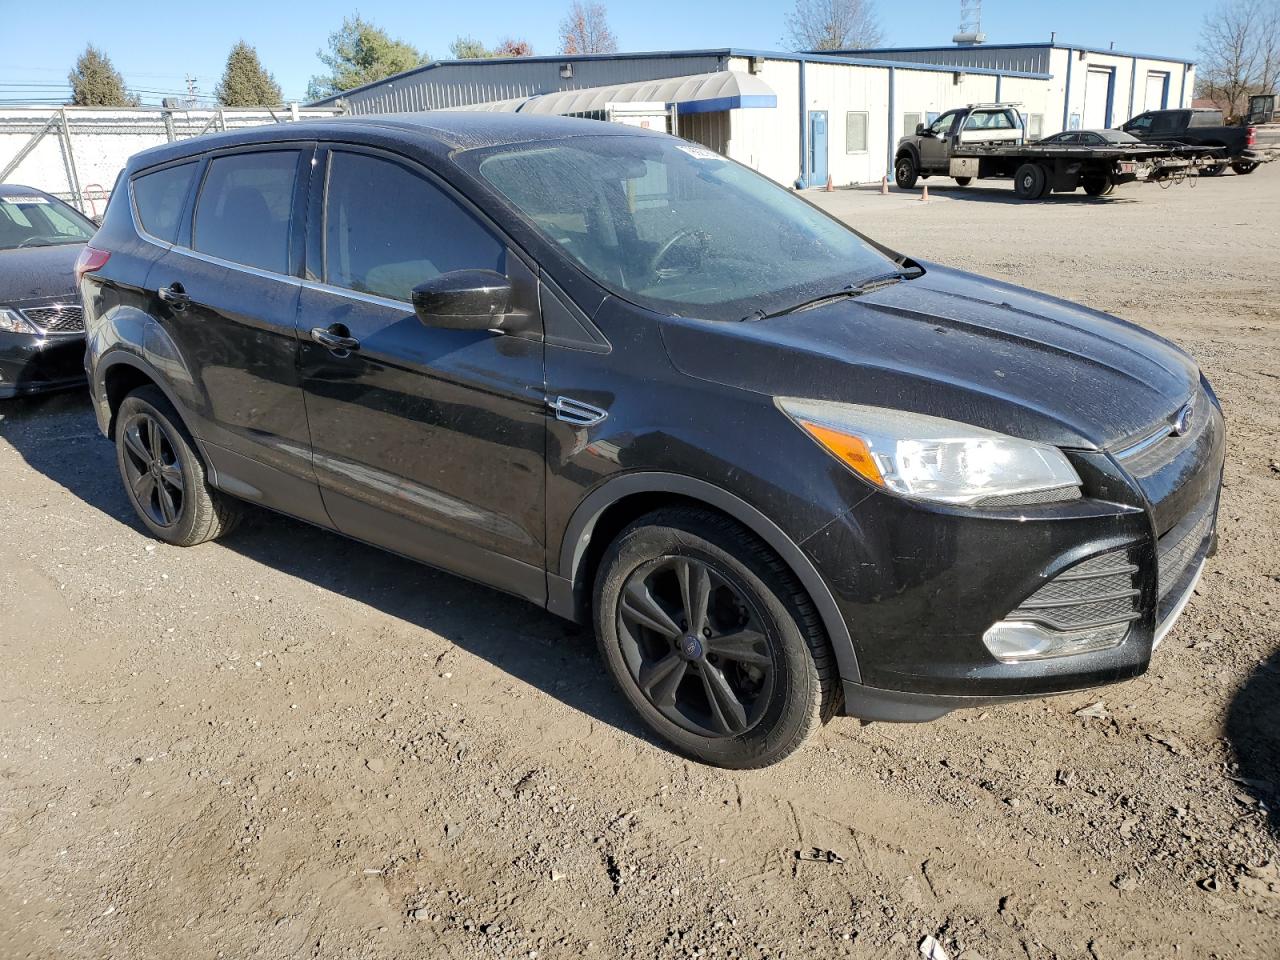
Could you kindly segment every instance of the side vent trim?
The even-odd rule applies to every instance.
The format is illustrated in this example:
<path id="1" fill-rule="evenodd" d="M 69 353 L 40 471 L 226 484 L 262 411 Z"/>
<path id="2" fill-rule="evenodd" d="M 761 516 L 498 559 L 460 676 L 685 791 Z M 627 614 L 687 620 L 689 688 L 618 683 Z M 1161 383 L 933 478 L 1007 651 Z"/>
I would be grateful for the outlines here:
<path id="1" fill-rule="evenodd" d="M 598 424 L 607 418 L 608 412 L 604 410 L 569 397 L 558 396 L 553 399 L 548 398 L 547 403 L 549 408 L 554 412 L 556 419 L 575 426 L 584 427 Z"/>

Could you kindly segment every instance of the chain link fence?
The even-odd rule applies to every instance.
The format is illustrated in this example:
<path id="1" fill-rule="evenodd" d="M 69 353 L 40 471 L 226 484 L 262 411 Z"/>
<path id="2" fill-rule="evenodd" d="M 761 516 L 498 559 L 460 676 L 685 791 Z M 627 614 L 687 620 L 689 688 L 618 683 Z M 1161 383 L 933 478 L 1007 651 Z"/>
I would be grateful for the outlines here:
<path id="1" fill-rule="evenodd" d="M 0 182 L 35 187 L 65 200 L 93 219 L 101 216 L 117 176 L 131 154 L 156 145 L 216 132 L 339 114 L 341 110 L 330 108 L 301 108 L 296 105 L 278 109 L 223 108 L 219 109 L 26 107 L 0 109 Z"/>

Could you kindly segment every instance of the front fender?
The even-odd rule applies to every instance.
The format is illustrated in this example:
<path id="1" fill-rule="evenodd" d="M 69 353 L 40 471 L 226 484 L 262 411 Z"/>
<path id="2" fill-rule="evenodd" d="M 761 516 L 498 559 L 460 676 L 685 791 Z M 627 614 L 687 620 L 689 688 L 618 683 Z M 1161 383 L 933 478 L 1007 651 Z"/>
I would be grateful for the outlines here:
<path id="1" fill-rule="evenodd" d="M 638 494 L 662 493 L 700 501 L 731 516 L 766 542 L 787 564 L 807 591 L 822 620 L 837 659 L 840 675 L 846 681 L 859 682 L 861 677 L 849 630 L 827 585 L 803 550 L 775 523 L 746 501 L 708 482 L 677 474 L 645 471 L 618 475 L 598 486 L 582 501 L 571 516 L 562 538 L 559 559 L 559 575 L 548 575 L 548 607 L 553 613 L 575 620 L 581 619 L 582 590 L 586 580 L 585 559 L 595 525 L 608 508 L 626 497 Z"/>

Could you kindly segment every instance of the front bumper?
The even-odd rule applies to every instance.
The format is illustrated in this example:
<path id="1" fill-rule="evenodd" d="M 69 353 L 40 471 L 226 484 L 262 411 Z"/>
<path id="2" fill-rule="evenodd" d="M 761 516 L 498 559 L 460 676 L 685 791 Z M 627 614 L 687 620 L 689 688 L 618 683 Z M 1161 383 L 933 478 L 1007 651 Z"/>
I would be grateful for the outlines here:
<path id="1" fill-rule="evenodd" d="M 83 335 L 41 335 L 20 333 L 0 332 L 0 399 L 48 391 L 77 387 L 85 382 L 84 358 L 85 342 Z"/>
<path id="2" fill-rule="evenodd" d="M 1205 559 L 1213 549 L 1224 444 L 1221 413 L 1213 403 L 1202 429 L 1132 463 L 1102 453 L 1072 454 L 1085 486 L 1083 499 L 1053 505 L 977 510 L 928 506 L 877 493 L 802 544 L 832 590 L 853 638 L 860 677 L 844 679 L 845 713 L 871 720 L 929 720 L 954 709 L 1055 694 L 1119 681 L 1144 673 L 1157 643 L 1172 627 L 1192 593 Z M 1073 630 L 1076 618 L 1117 624 L 1115 645 L 1067 656 L 1010 662 L 997 659 L 982 638 L 995 623 L 1035 620 Z M 1062 601 L 1054 597 L 1074 589 L 1087 562 L 1116 557 L 1131 580 L 1123 610 L 1109 607 L 1110 595 Z"/>

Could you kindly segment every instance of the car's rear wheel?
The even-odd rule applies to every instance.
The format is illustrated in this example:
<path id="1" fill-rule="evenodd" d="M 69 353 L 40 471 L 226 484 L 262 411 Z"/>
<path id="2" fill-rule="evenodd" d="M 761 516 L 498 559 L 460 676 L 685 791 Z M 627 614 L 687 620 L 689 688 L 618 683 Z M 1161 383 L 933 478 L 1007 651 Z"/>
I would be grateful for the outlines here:
<path id="1" fill-rule="evenodd" d="M 914 161 L 910 155 L 903 155 L 896 160 L 894 169 L 896 185 L 901 189 L 910 189 L 914 188 L 919 178 L 919 171 Z"/>
<path id="2" fill-rule="evenodd" d="M 117 411 L 115 433 L 118 467 L 130 501 L 149 532 L 158 539 L 179 546 L 191 546 L 214 539 L 230 531 L 239 520 L 241 510 L 238 502 L 211 488 L 193 440 L 174 409 L 159 389 L 148 385 L 137 389 L 125 397 Z"/>
<path id="3" fill-rule="evenodd" d="M 962 187 L 966 187 L 971 184 L 973 178 L 969 176 L 965 176 L 961 177 L 955 177 L 956 184 Z"/>
<path id="4" fill-rule="evenodd" d="M 1248 175 L 1255 171 L 1259 165 L 1258 162 L 1242 161 L 1231 164 L 1232 170 L 1239 175 Z"/>
<path id="5" fill-rule="evenodd" d="M 1115 184 L 1107 176 L 1091 176 L 1083 179 L 1082 184 L 1085 191 L 1088 195 L 1096 197 L 1108 196 L 1114 192 L 1115 188 Z"/>
<path id="6" fill-rule="evenodd" d="M 672 508 L 651 513 L 628 526 L 607 550 L 596 579 L 594 606 L 598 642 L 609 672 L 645 722 L 687 756 L 715 765 L 734 768 L 762 767 L 783 759 L 835 711 L 839 691 L 834 659 L 824 631 L 809 598 L 785 564 L 770 548 L 729 518 L 691 508 Z"/>
<path id="7" fill-rule="evenodd" d="M 1034 163 L 1024 163 L 1016 171 L 1014 181 L 1015 194 L 1022 200 L 1033 200 L 1038 199 L 1046 192 L 1048 184 L 1047 177 L 1043 167 Z"/>

